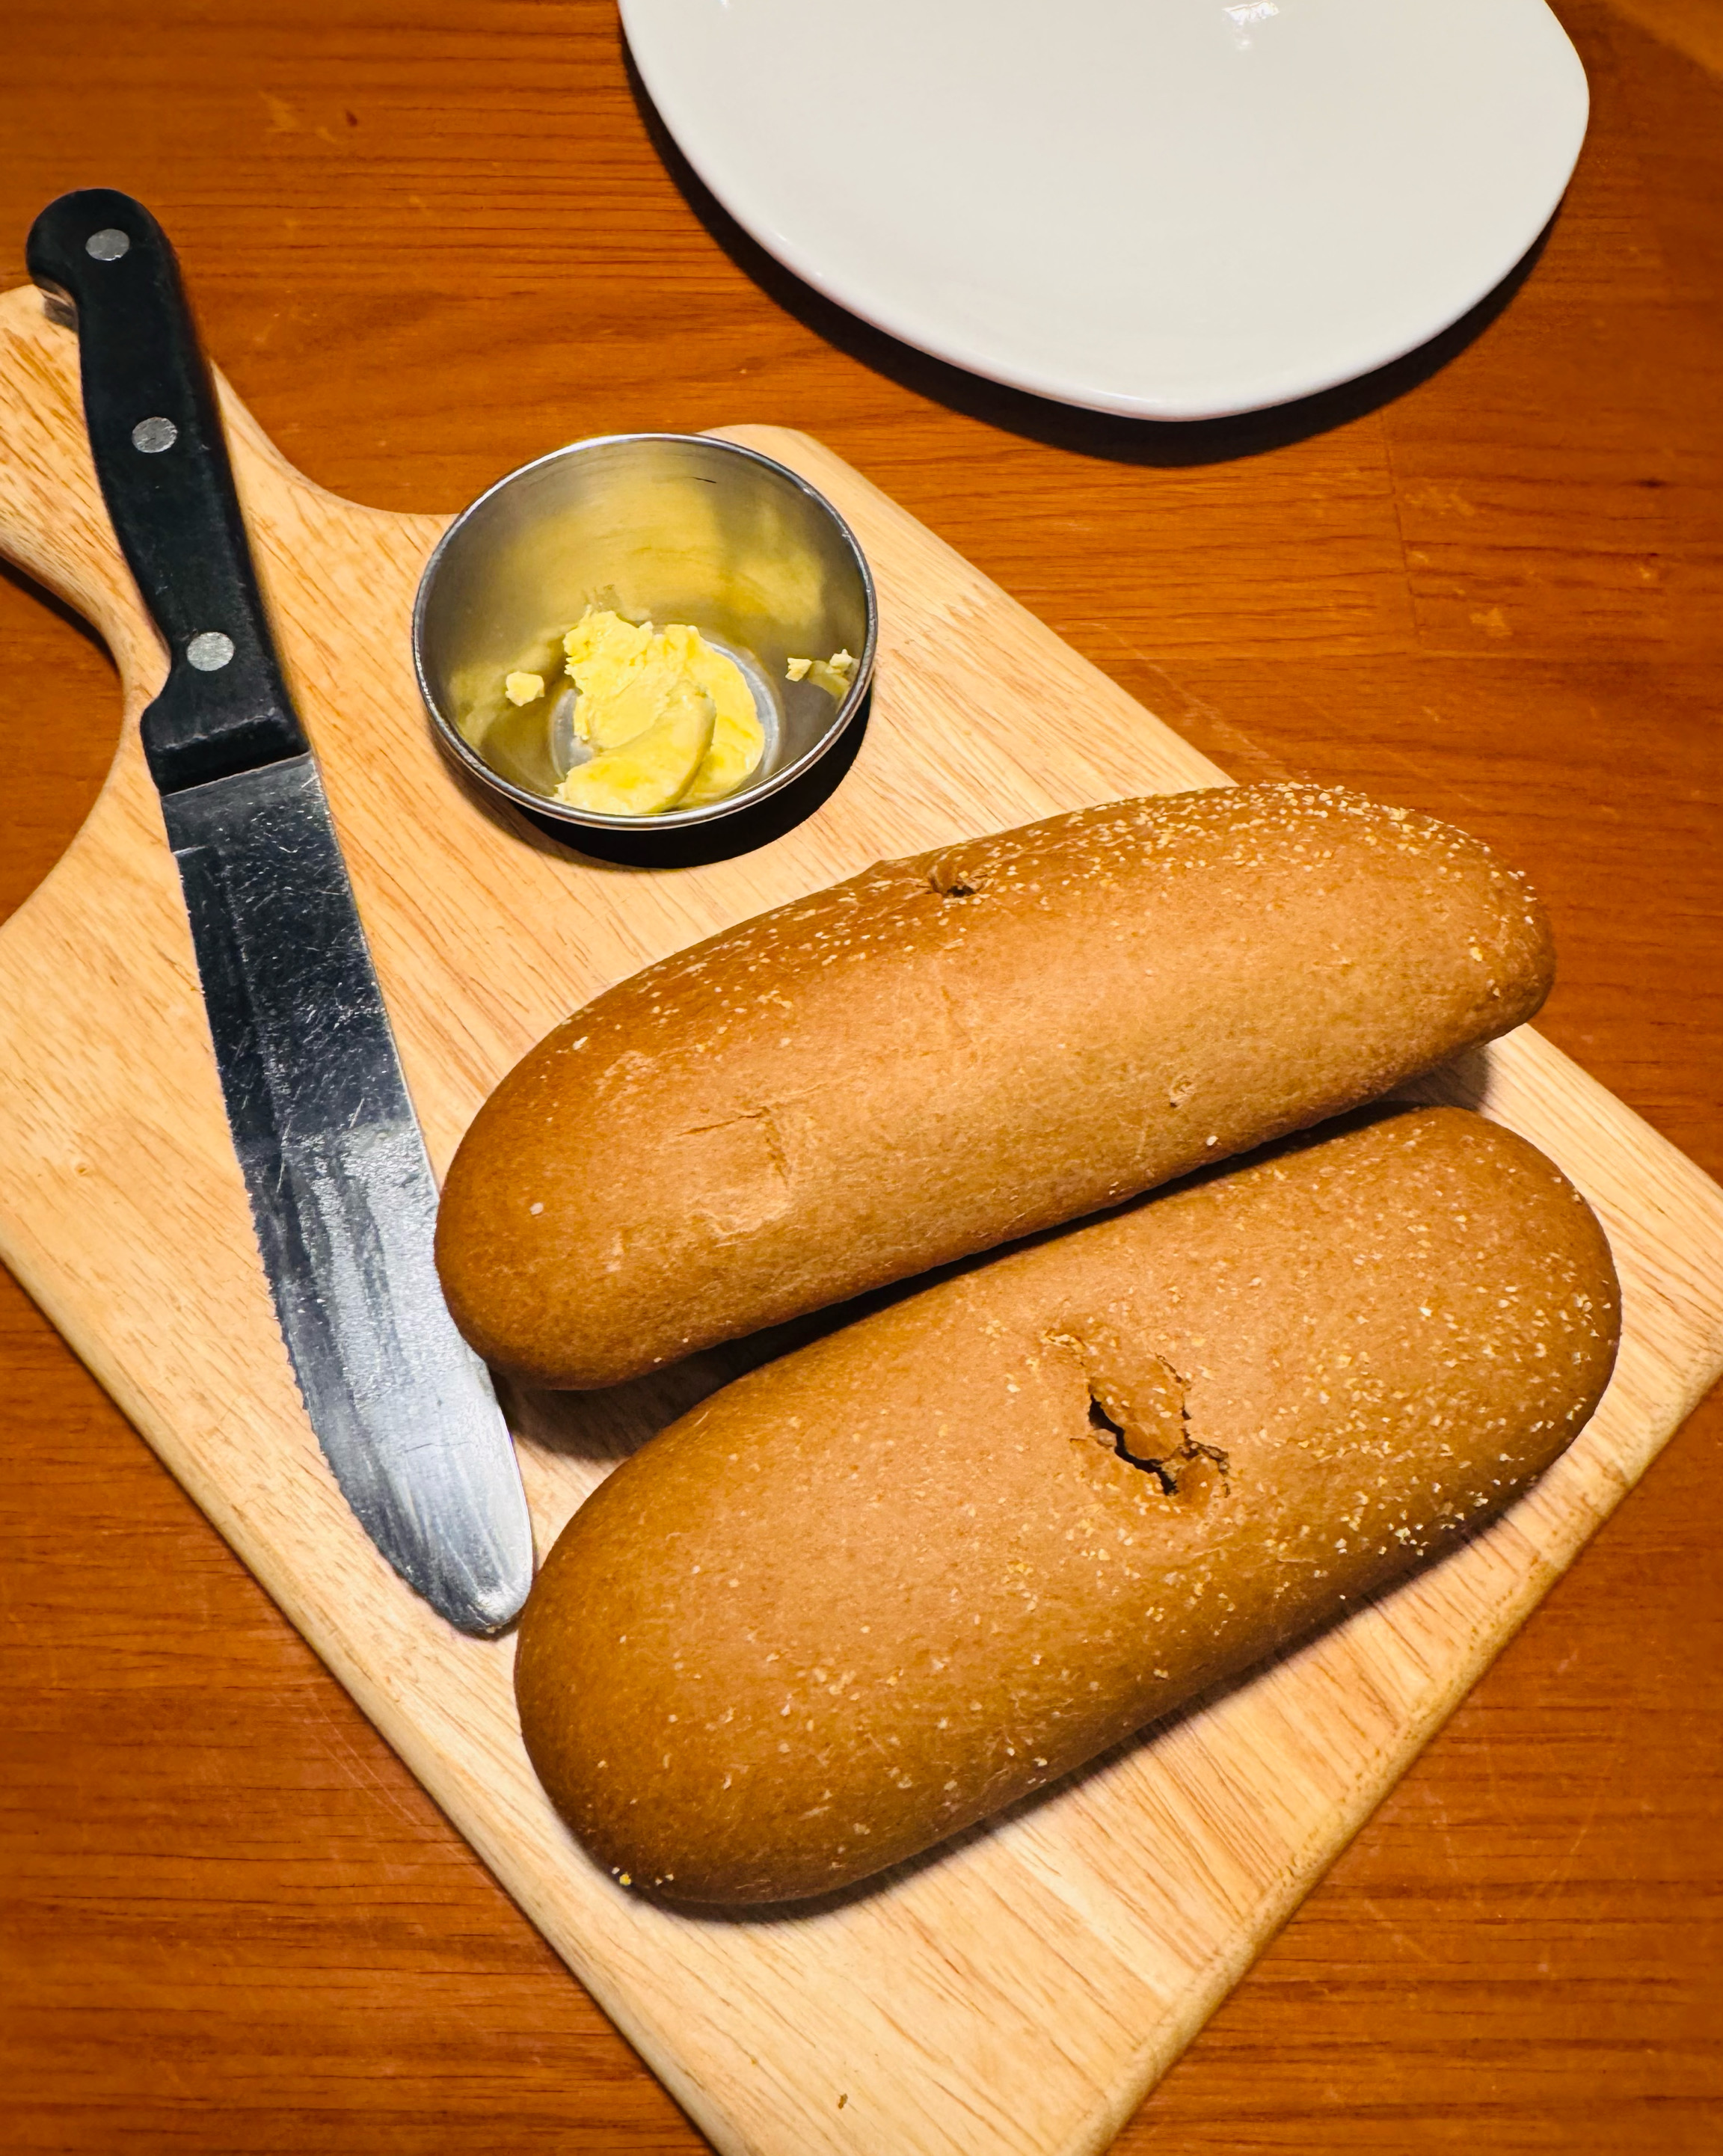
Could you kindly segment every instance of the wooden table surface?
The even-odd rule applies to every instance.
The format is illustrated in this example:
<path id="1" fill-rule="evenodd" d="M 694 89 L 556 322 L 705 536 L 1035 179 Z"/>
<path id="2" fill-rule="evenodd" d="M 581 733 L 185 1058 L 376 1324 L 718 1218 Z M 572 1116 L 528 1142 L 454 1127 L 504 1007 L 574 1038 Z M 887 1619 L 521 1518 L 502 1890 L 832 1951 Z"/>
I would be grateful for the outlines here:
<path id="1" fill-rule="evenodd" d="M 1541 1023 L 1554 1040 L 1714 1174 L 1723 1175 L 1723 875 L 1717 712 L 1723 631 L 1723 0 L 1557 0 L 1592 82 L 1592 130 L 1565 206 L 1524 282 L 1430 352 L 1351 390 L 1257 420 L 1163 431 L 1039 405 L 899 348 L 824 304 L 759 254 L 668 152 L 630 80 L 608 0 L 254 0 L 245 7 L 10 0 L 0 85 L 0 287 L 23 280 L 23 239 L 35 211 L 64 188 L 110 183 L 146 199 L 178 244 L 209 347 L 284 452 L 326 486 L 388 507 L 452 509 L 506 468 L 582 433 L 769 420 L 819 434 L 1240 779 L 1292 773 L 1342 780 L 1466 824 L 1531 872 L 1553 912 L 1563 973 Z M 331 2152 L 331 2156 L 678 2151 L 704 2145 L 16 1287 L 0 1277 L 0 2146 L 13 2151 Z M 1675 1442 L 1125 2133 L 1126 2152 L 1713 2152 L 1723 2137 L 1723 1603 L 1717 1399 Z M 100 644 L 47 596 L 12 575 L 0 581 L 0 911 L 20 903 L 54 862 L 99 788 L 118 722 L 115 675 Z"/>

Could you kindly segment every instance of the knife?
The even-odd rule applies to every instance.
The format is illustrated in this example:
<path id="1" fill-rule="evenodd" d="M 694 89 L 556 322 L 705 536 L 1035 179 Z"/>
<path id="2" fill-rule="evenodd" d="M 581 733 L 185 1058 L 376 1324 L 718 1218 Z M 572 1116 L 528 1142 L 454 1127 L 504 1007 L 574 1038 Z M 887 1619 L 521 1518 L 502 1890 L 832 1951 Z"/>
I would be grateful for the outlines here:
<path id="1" fill-rule="evenodd" d="M 532 1534 L 515 1452 L 485 1367 L 454 1329 L 433 1263 L 437 1192 L 315 760 L 281 675 L 251 557 L 216 405 L 170 244 L 151 213 L 123 192 L 90 188 L 60 197 L 35 220 L 26 249 L 31 277 L 77 317 L 85 409 L 96 471 L 118 541 L 171 657 L 167 683 L 142 716 L 142 742 L 178 867 L 230 1130 L 247 1187 L 258 1245 L 300 1393 L 323 1451 L 352 1511 L 395 1570 L 458 1628 L 485 1635 L 516 1616 L 532 1579 Z"/>

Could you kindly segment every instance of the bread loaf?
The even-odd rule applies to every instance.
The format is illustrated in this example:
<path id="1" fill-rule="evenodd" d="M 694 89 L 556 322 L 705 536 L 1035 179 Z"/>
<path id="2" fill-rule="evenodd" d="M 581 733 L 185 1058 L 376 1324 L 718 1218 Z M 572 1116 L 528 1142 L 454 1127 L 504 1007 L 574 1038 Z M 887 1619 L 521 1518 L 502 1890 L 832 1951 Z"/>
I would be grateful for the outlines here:
<path id="1" fill-rule="evenodd" d="M 592 1388 L 1103 1206 L 1350 1106 L 1531 1015 L 1547 992 L 1553 967 L 1545 916 L 1523 880 L 1464 833 L 1354 795 L 1300 785 L 1263 785 L 1114 803 L 871 870 L 657 964 L 599 997 L 525 1058 L 480 1111 L 453 1163 L 438 1221 L 438 1262 L 455 1322 L 485 1358 L 542 1385 Z"/>
<path id="2" fill-rule="evenodd" d="M 1541 1471 L 1583 1425 L 1607 1383 L 1618 1337 L 1618 1291 L 1605 1239 L 1583 1201 L 1533 1147 L 1473 1114 L 1408 1110 L 1191 1183 L 948 1280 L 734 1382 L 625 1461 L 576 1514 L 541 1572 L 520 1632 L 516 1687 L 527 1750 L 551 1796 L 597 1860 L 633 1883 L 689 1902 L 759 1902 L 808 1896 L 859 1879 L 1054 1780 L 1197 1691 L 1350 1605 L 1489 1518 Z"/>

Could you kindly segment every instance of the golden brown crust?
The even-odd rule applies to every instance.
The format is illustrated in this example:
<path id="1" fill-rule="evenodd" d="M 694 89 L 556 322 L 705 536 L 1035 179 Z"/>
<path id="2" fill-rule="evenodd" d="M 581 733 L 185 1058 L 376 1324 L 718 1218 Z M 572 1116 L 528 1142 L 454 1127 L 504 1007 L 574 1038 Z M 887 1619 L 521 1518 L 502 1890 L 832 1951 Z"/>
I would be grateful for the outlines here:
<path id="1" fill-rule="evenodd" d="M 438 1228 L 438 1262 L 456 1322 L 486 1358 L 545 1385 L 594 1387 L 1092 1210 L 1354 1105 L 1531 1015 L 1553 972 L 1546 921 L 1526 885 L 1474 839 L 1424 817 L 1313 785 L 1263 785 L 1112 803 L 865 873 L 657 964 L 598 998 L 524 1059 L 479 1112 L 450 1170 Z"/>
<path id="2" fill-rule="evenodd" d="M 865 1876 L 1054 1779 L 1201 1688 L 1332 1614 L 1489 1517 L 1538 1474 L 1585 1423 L 1608 1379 L 1618 1327 L 1618 1289 L 1603 1235 L 1577 1193 L 1525 1141 L 1463 1110 L 1406 1110 L 1184 1187 L 950 1280 L 732 1383 L 624 1463 L 577 1514 L 544 1566 L 521 1627 L 516 1681 L 527 1749 L 557 1804 L 601 1862 L 676 1899 L 751 1902 L 807 1896 Z"/>

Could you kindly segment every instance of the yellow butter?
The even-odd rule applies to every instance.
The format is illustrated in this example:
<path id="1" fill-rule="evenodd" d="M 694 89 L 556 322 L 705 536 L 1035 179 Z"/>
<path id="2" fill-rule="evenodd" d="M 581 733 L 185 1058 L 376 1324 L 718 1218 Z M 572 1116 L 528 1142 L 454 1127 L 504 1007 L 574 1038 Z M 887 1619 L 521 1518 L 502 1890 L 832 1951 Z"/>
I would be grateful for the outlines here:
<path id="1" fill-rule="evenodd" d="M 787 660 L 786 679 L 792 683 L 808 680 L 841 702 L 849 691 L 857 660 L 846 649 L 838 649 L 827 660 L 792 656 Z"/>
<path id="2" fill-rule="evenodd" d="M 557 798 L 596 814 L 619 816 L 646 816 L 682 803 L 713 747 L 715 711 L 711 695 L 690 680 L 677 678 L 664 687 L 656 717 L 644 728 L 571 770 L 558 786 Z"/>
<path id="3" fill-rule="evenodd" d="M 591 611 L 563 639 L 568 671 L 578 692 L 574 711 L 575 732 L 597 752 L 592 763 L 575 767 L 558 790 L 558 798 L 591 807 L 590 789 L 613 783 L 587 777 L 609 754 L 627 746 L 633 750 L 635 774 L 625 789 L 631 798 L 644 798 L 674 783 L 674 790 L 650 808 L 610 808 L 603 813 L 646 814 L 670 804 L 690 805 L 720 799 L 736 790 L 759 765 L 765 742 L 751 691 L 736 662 L 711 647 L 690 624 L 671 624 L 660 630 L 628 622 L 612 610 Z M 695 772 L 676 779 L 688 729 L 664 725 L 672 711 L 683 709 L 681 690 L 698 691 L 710 706 L 711 721 L 707 745 Z M 667 760 L 654 779 L 646 768 L 658 758 Z"/>

